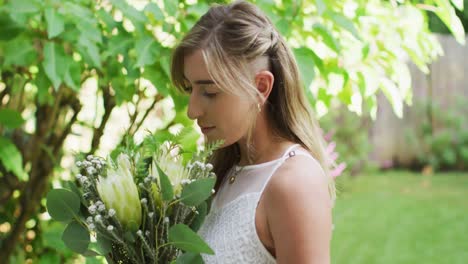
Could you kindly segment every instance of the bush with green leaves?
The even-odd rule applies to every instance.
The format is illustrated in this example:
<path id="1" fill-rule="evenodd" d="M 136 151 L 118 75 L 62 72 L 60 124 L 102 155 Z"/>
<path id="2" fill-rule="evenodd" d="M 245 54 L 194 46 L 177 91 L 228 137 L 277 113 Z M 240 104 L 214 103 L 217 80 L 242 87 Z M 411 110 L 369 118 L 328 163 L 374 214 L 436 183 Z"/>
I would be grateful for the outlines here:
<path id="1" fill-rule="evenodd" d="M 375 168 L 376 166 L 369 158 L 372 148 L 369 138 L 369 132 L 372 121 L 368 113 L 359 116 L 349 111 L 342 106 L 334 106 L 327 115 L 320 119 L 320 124 L 325 133 L 325 137 L 333 140 L 336 144 L 336 151 L 339 155 L 337 161 L 346 163 L 346 170 L 344 170 L 344 175 L 355 175 L 362 171 Z"/>
<path id="2" fill-rule="evenodd" d="M 439 103 L 426 100 L 418 101 L 415 105 L 416 118 L 421 121 L 417 126 L 406 129 L 405 136 L 409 147 L 415 151 L 416 155 L 416 159 L 413 163 L 414 167 L 419 168 L 426 166 L 430 166 L 434 169 L 439 170 L 464 170 L 468 169 L 468 108 L 464 98 L 458 98 L 454 103 L 447 106 L 443 106 Z"/>
<path id="3" fill-rule="evenodd" d="M 214 1 L 165 0 L 161 1 L 89 0 L 0 0 L 0 151 L 0 224 L 9 223 L 6 233 L 0 233 L 0 259 L 7 261 L 12 255 L 19 264 L 30 258 L 34 263 L 40 255 L 57 251 L 53 244 L 43 240 L 42 234 L 49 233 L 44 215 L 44 195 L 53 183 L 60 184 L 61 176 L 66 169 L 62 165 L 74 152 L 65 141 L 81 133 L 87 154 L 93 154 L 100 149 L 112 116 L 122 109 L 129 121 L 121 135 L 130 135 L 117 139 L 117 147 L 137 133 L 143 131 L 148 123 L 157 120 L 162 124 L 150 132 L 168 133 L 181 126 L 192 126 L 193 122 L 186 117 L 187 98 L 174 92 L 169 79 L 170 60 L 173 47 Z M 458 1 L 443 0 L 414 2 L 410 1 L 375 1 L 353 0 L 327 1 L 294 0 L 286 1 L 256 0 L 256 4 L 265 11 L 292 47 L 300 68 L 308 97 L 320 116 L 326 113 L 332 99 L 338 99 L 356 113 L 362 113 L 362 104 L 370 105 L 370 114 L 375 116 L 377 106 L 376 93 L 382 90 L 400 117 L 403 105 L 412 101 L 412 95 L 406 59 L 410 59 L 424 71 L 428 71 L 427 64 L 441 54 L 440 46 L 428 29 L 426 10 L 430 6 L 448 27 L 459 42 L 464 42 L 463 29 L 450 2 L 456 2 L 457 9 L 463 9 Z M 95 100 L 94 110 L 85 109 L 89 100 Z M 36 235 L 27 237 L 28 231 L 34 231 Z M 61 254 L 61 262 L 70 252 Z"/>

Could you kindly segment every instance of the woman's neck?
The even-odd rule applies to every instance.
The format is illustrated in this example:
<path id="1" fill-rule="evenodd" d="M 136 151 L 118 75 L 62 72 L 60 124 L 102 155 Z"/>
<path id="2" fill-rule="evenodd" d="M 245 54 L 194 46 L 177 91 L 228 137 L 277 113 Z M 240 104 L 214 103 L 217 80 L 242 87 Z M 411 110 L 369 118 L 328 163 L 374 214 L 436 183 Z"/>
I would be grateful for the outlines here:
<path id="1" fill-rule="evenodd" d="M 257 125 L 253 132 L 251 141 L 253 150 L 247 147 L 247 141 L 246 137 L 243 138 L 236 143 L 239 145 L 240 153 L 240 160 L 239 165 L 242 166 L 261 163 L 269 161 L 278 158 L 278 156 L 282 154 L 286 148 L 292 144 L 289 140 L 279 137 L 272 133 L 273 130 L 267 126 L 266 122 L 262 122 L 261 120 L 258 120 Z M 249 159 L 249 152 L 254 152 L 250 154 L 252 159 Z"/>

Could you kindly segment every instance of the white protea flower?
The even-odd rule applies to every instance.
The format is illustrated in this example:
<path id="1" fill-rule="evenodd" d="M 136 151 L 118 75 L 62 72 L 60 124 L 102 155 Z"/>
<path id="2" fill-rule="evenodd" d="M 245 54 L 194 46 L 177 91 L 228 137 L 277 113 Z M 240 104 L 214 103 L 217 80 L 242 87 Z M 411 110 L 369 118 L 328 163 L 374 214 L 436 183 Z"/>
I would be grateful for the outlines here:
<path id="1" fill-rule="evenodd" d="M 107 176 L 105 177 L 99 176 L 99 180 L 97 183 L 97 187 L 99 194 L 107 208 L 112 208 L 115 212 L 116 217 L 124 227 L 137 230 L 136 229 L 140 226 L 142 217 L 140 201 L 137 187 L 132 176 L 130 158 L 124 154 L 120 154 L 117 159 L 117 166 L 114 170 L 111 165 L 107 169 Z"/>
<path id="2" fill-rule="evenodd" d="M 156 178 L 159 186 L 160 186 L 160 179 L 156 164 L 157 163 L 162 171 L 167 175 L 173 187 L 174 191 L 174 195 L 177 196 L 181 194 L 183 181 L 184 182 L 189 179 L 190 174 L 188 169 L 183 165 L 182 160 L 178 155 L 175 155 L 169 150 L 167 145 L 162 145 L 158 154 L 153 157 L 153 162 L 150 167 L 150 175 Z"/>

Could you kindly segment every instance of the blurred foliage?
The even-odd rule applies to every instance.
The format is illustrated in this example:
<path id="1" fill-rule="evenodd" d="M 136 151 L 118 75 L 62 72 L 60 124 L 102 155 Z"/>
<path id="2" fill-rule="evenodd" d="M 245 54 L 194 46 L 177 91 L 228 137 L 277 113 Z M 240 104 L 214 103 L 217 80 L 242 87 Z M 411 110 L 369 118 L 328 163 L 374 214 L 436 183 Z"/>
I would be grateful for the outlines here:
<path id="1" fill-rule="evenodd" d="M 44 195 L 52 184 L 60 185 L 61 176 L 70 168 L 61 165 L 72 150 L 66 148 L 65 140 L 78 135 L 87 154 L 93 154 L 102 147 L 102 139 L 111 127 L 109 121 L 112 114 L 123 115 L 118 110 L 124 108 L 128 111 L 118 120 L 129 120 L 125 131 L 130 137 L 143 130 L 148 122 L 160 121 L 161 125 L 156 130 L 171 133 L 182 126 L 192 126 L 193 122 L 185 116 L 187 98 L 176 94 L 170 85 L 169 70 L 171 51 L 177 41 L 215 1 L 163 0 L 154 2 L 115 0 L 0 0 L 0 240 L 0 259 L 22 264 L 26 258 L 33 261 L 68 262 L 73 257 L 55 236 L 57 227 L 48 222 L 48 215 L 44 213 Z M 333 99 L 338 99 L 352 111 L 361 114 L 363 104 L 369 106 L 370 116 L 375 117 L 377 106 L 376 93 L 382 91 L 390 101 L 396 114 L 401 117 L 404 103 L 410 103 L 412 98 L 410 75 L 405 61 L 408 57 L 424 72 L 428 71 L 427 65 L 441 53 L 440 45 L 429 30 L 426 10 L 432 10 L 447 26 L 460 43 L 464 43 L 464 31 L 449 0 L 401 1 L 377 1 L 351 0 L 329 1 L 281 1 L 257 0 L 257 4 L 265 11 L 293 47 L 310 101 L 320 115 L 324 115 Z M 95 98 L 95 109 L 84 113 L 84 106 Z M 458 10 L 464 9 L 459 0 L 452 0 Z M 120 138 L 121 143 L 129 139 Z"/>
<path id="2" fill-rule="evenodd" d="M 325 138 L 331 138 L 336 144 L 336 151 L 339 155 L 338 161 L 345 162 L 347 169 L 343 171 L 345 175 L 350 175 L 354 176 L 363 171 L 369 171 L 377 167 L 376 166 L 369 157 L 372 150 L 369 133 L 372 123 L 372 119 L 368 113 L 359 116 L 351 112 L 342 105 L 338 105 L 331 108 L 328 114 L 320 119 L 320 124 L 325 133 Z"/>
<path id="3" fill-rule="evenodd" d="M 440 33 L 449 34 L 451 33 L 450 30 L 438 16 L 431 12 L 428 13 L 429 17 L 429 24 L 431 31 Z M 468 31 L 468 9 L 466 8 L 462 10 L 456 10 L 456 14 L 460 19 L 462 23 L 466 34 Z M 465 0 L 461 1 L 461 0 L 457 2 L 463 3 L 464 7 L 468 7 L 468 0 Z M 452 5 L 454 5 L 453 2 Z M 457 1 L 452 1 L 455 2 Z"/>
<path id="4" fill-rule="evenodd" d="M 443 106 L 438 103 L 429 101 L 416 101 L 414 108 L 417 120 L 422 120 L 414 127 L 410 127 L 406 129 L 405 134 L 409 148 L 416 150 L 416 159 L 413 166 L 420 168 L 424 166 L 429 166 L 436 170 L 468 170 L 468 107 L 464 98 L 458 98 L 455 103 L 448 106 Z"/>

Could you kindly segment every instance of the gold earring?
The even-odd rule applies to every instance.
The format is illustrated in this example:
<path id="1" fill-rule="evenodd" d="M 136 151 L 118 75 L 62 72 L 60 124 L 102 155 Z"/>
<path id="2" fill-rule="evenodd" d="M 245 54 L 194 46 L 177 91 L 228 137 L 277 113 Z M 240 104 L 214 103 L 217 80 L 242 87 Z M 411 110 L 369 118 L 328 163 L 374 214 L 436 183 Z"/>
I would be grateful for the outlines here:
<path id="1" fill-rule="evenodd" d="M 260 103 L 257 103 L 257 108 L 258 112 L 261 112 L 261 108 Z"/>

